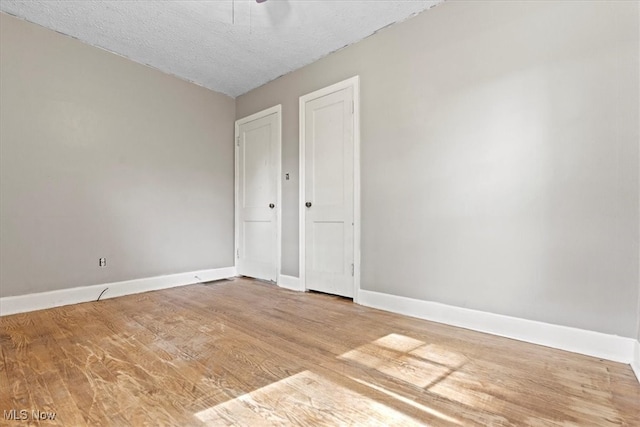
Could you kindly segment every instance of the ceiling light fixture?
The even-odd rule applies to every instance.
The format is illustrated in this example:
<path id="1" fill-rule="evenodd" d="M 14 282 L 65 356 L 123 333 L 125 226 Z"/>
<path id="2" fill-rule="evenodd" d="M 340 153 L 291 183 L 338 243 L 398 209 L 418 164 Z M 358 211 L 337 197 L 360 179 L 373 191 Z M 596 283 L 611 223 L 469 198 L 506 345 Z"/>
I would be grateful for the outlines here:
<path id="1" fill-rule="evenodd" d="M 232 24 L 235 25 L 235 0 L 232 0 Z M 256 4 L 257 2 L 258 4 L 266 2 L 268 0 L 256 0 Z"/>

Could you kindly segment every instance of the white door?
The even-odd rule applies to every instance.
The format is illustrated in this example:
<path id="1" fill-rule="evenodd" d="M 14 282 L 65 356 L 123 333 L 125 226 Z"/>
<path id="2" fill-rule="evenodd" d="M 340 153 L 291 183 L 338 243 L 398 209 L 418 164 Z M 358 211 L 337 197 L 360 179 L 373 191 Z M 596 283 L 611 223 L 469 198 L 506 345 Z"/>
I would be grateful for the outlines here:
<path id="1" fill-rule="evenodd" d="M 303 141 L 303 168 L 302 197 L 303 245 L 304 285 L 308 289 L 349 297 L 354 297 L 354 85 L 348 86 L 334 90 L 322 90 L 301 98 L 301 134 Z"/>
<path id="2" fill-rule="evenodd" d="M 279 262 L 279 191 L 278 180 L 280 172 L 280 105 L 237 121 L 236 128 L 236 263 L 238 274 L 276 282 Z"/>

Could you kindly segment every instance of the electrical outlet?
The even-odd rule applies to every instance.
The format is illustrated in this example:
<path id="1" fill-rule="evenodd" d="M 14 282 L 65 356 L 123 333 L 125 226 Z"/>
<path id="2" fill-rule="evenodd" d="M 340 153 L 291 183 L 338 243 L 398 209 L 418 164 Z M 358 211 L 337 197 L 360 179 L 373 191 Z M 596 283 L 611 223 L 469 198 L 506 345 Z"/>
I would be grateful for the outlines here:
<path id="1" fill-rule="evenodd" d="M 99 258 L 99 266 L 102 267 L 106 267 L 106 258 Z"/>

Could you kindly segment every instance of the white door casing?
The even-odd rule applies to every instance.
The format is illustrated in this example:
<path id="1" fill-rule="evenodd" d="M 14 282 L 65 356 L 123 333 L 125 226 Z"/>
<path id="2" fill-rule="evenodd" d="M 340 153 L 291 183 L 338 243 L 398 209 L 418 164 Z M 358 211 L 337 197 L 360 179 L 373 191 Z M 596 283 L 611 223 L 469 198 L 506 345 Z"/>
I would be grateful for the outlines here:
<path id="1" fill-rule="evenodd" d="M 315 290 L 354 298 L 357 303 L 357 292 L 359 288 L 359 233 L 360 227 L 359 188 L 359 81 L 358 76 L 304 96 L 300 98 L 300 272 L 301 286 L 305 289 Z"/>
<path id="2" fill-rule="evenodd" d="M 235 128 L 235 255 L 237 274 L 277 282 L 280 267 L 281 203 L 280 179 L 281 159 L 281 105 L 273 107 L 236 121 Z"/>

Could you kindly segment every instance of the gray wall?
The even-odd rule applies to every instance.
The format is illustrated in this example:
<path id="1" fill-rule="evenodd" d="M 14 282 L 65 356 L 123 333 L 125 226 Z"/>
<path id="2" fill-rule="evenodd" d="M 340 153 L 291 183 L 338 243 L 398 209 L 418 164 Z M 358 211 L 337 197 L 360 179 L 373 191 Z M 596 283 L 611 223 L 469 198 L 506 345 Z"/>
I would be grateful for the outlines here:
<path id="1" fill-rule="evenodd" d="M 51 31 L 0 13 L 0 171 L 0 263 L 0 297 L 233 265 L 233 127 L 236 103 L 233 99 L 186 82 Z M 108 268 L 97 268 L 98 257 L 107 257 Z"/>
<path id="2" fill-rule="evenodd" d="M 237 119 L 279 103 L 283 104 L 283 173 L 292 173 L 293 180 L 282 181 L 284 204 L 283 274 L 298 276 L 298 96 L 357 74 L 362 78 L 362 289 L 387 293 L 631 337 L 637 334 L 639 266 L 638 164 L 639 160 L 638 2 L 462 2 L 450 1 L 237 98 Z"/>

